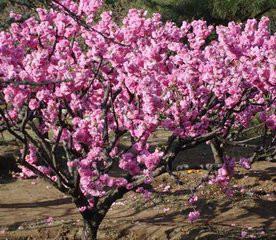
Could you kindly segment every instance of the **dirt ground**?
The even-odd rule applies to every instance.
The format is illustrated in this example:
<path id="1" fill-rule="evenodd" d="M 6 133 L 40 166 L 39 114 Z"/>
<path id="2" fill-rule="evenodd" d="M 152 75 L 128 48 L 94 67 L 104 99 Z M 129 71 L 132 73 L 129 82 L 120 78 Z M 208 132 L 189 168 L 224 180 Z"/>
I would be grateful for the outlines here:
<path id="1" fill-rule="evenodd" d="M 99 240 L 111 240 L 115 239 L 130 240 L 151 240 L 156 239 L 160 240 L 201 239 L 241 239 L 241 235 L 245 239 L 276 239 L 276 215 L 275 178 L 276 163 L 266 162 L 258 162 L 253 165 L 253 169 L 245 176 L 246 170 L 239 169 L 232 184 L 236 191 L 234 197 L 230 198 L 223 194 L 214 186 L 209 186 L 198 191 L 199 198 L 198 207 L 202 214 L 200 220 L 192 224 L 187 221 L 187 214 L 191 209 L 187 202 L 189 189 L 199 181 L 206 171 L 182 171 L 177 173 L 184 185 L 177 185 L 166 173 L 154 181 L 154 189 L 153 198 L 146 202 L 141 196 L 134 193 L 129 193 L 122 199 L 114 204 L 100 228 L 99 235 Z M 78 239 L 81 227 L 81 217 L 68 198 L 39 179 L 27 180 L 1 179 L 0 188 L 0 239 Z M 170 186 L 169 190 L 165 192 L 166 186 Z"/>

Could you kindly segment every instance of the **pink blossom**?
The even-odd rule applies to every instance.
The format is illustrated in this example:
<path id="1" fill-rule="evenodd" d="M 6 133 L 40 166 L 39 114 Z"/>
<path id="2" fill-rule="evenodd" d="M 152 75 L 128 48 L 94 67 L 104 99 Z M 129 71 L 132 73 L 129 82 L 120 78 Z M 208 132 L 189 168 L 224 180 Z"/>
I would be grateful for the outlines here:
<path id="1" fill-rule="evenodd" d="M 170 208 L 164 208 L 163 211 L 165 213 L 169 212 L 170 210 Z"/>
<path id="2" fill-rule="evenodd" d="M 251 169 L 251 160 L 247 158 L 241 158 L 239 162 L 240 166 L 241 166 L 246 169 L 248 170 Z"/>
<path id="3" fill-rule="evenodd" d="M 39 107 L 39 102 L 35 99 L 31 99 L 29 103 L 29 106 L 31 110 L 34 110 Z"/>
<path id="4" fill-rule="evenodd" d="M 248 234 L 249 233 L 245 231 L 241 231 L 241 238 L 245 238 Z"/>
<path id="5" fill-rule="evenodd" d="M 52 217 L 48 217 L 46 220 L 46 221 L 48 225 L 52 225 L 54 221 L 54 218 Z"/>
<path id="6" fill-rule="evenodd" d="M 77 161 L 69 161 L 71 162 L 67 162 L 67 166 L 71 168 L 77 167 L 79 164 L 79 162 Z"/>
<path id="7" fill-rule="evenodd" d="M 152 196 L 152 192 L 148 191 L 149 190 L 144 190 L 142 194 L 144 195 L 142 196 L 146 199 L 144 200 L 150 200 Z"/>
<path id="8" fill-rule="evenodd" d="M 193 211 L 188 214 L 188 220 L 191 222 L 193 222 L 197 220 L 197 218 L 198 220 L 200 216 L 200 212 L 196 210 L 194 211 Z"/>
<path id="9" fill-rule="evenodd" d="M 171 188 L 171 186 L 170 185 L 166 185 L 163 190 L 163 192 L 168 192 Z"/>
<path id="10" fill-rule="evenodd" d="M 51 177 L 52 181 L 56 182 L 58 178 L 56 177 L 58 176 L 53 176 Z"/>
<path id="11" fill-rule="evenodd" d="M 133 187 L 133 185 L 131 184 L 127 184 L 126 187 L 128 190 L 132 189 Z"/>
<path id="12" fill-rule="evenodd" d="M 10 18 L 12 18 L 17 21 L 21 19 L 23 17 L 21 15 L 13 12 L 10 12 Z"/>
<path id="13" fill-rule="evenodd" d="M 82 212 L 86 211 L 87 207 L 85 206 L 81 206 L 83 207 L 79 207 L 79 211 Z"/>
<path id="14" fill-rule="evenodd" d="M 267 127 L 274 131 L 276 130 L 276 116 L 275 114 L 270 116 L 266 119 L 266 123 Z"/>
<path id="15" fill-rule="evenodd" d="M 196 195 L 192 195 L 189 199 L 188 202 L 189 200 L 189 204 L 193 205 L 198 201 L 198 197 Z"/>
<path id="16" fill-rule="evenodd" d="M 229 197 L 233 197 L 234 196 L 234 192 L 231 188 L 227 188 L 225 191 L 225 194 Z"/>
<path id="17" fill-rule="evenodd" d="M 30 170 L 25 167 L 21 166 L 20 167 L 22 172 L 20 173 L 20 177 L 25 178 L 31 178 L 36 177 L 36 174 L 34 173 Z"/>

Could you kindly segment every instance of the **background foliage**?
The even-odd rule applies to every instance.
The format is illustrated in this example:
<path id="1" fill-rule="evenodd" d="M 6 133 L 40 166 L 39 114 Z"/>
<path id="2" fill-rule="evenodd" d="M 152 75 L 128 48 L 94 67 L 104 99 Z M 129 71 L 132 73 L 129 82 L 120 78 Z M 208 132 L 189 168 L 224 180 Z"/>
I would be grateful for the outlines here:
<path id="1" fill-rule="evenodd" d="M 179 24 L 184 20 L 203 19 L 212 24 L 226 24 L 230 21 L 243 21 L 249 18 L 259 18 L 264 15 L 268 16 L 272 19 L 271 28 L 272 32 L 276 32 L 276 0 L 105 0 L 105 9 L 111 9 L 114 13 L 114 17 L 119 23 L 123 15 L 124 17 L 130 8 L 138 8 L 147 9 L 150 14 L 157 12 L 161 13 L 164 20 L 172 20 Z M 24 13 L 24 17 L 28 17 L 34 9 L 42 4 L 47 5 L 51 1 L 47 0 L 33 0 L 29 1 L 25 0 L 0 0 L 0 27 L 5 27 L 11 23 L 8 14 L 10 10 L 13 10 L 20 13 Z"/>
<path id="2" fill-rule="evenodd" d="M 172 20 L 180 25 L 183 20 L 203 19 L 212 24 L 226 24 L 230 21 L 236 21 L 241 22 L 249 18 L 259 18 L 264 15 L 269 16 L 272 21 L 271 28 L 274 33 L 276 29 L 275 21 L 276 22 L 276 0 L 108 0 L 106 3 L 107 7 L 112 9 L 117 19 L 125 15 L 129 8 L 138 8 L 147 9 L 149 13 L 160 12 L 164 20 Z"/>

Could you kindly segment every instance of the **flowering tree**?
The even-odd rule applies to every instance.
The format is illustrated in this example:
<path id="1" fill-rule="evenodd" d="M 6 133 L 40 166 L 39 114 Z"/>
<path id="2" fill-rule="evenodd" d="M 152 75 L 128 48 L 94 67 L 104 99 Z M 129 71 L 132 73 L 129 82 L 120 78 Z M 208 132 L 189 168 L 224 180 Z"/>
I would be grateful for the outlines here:
<path id="1" fill-rule="evenodd" d="M 148 195 L 142 185 L 151 183 L 153 178 L 167 171 L 172 174 L 173 162 L 179 152 L 210 140 L 215 150 L 222 144 L 245 145 L 247 140 L 238 140 L 239 133 L 248 126 L 251 120 L 257 116 L 264 124 L 269 133 L 274 133 L 276 128 L 275 107 L 275 59 L 276 40 L 275 35 L 271 35 L 268 28 L 269 20 L 264 17 L 259 23 L 255 20 L 248 20 L 244 27 L 240 24 L 229 23 L 228 27 L 220 26 L 216 28 L 209 26 L 203 21 L 183 22 L 181 28 L 170 22 L 162 23 L 157 13 L 148 19 L 143 11 L 132 9 L 124 19 L 121 26 L 114 23 L 110 12 L 104 12 L 99 16 L 100 0 L 89 1 L 53 0 L 50 9 L 37 9 L 37 16 L 12 25 L 7 31 L 0 32 L 0 80 L 1 94 L 0 123 L 1 131 L 7 131 L 22 143 L 22 155 L 20 159 L 22 174 L 27 177 L 36 175 L 42 177 L 60 191 L 70 196 L 84 219 L 83 239 L 96 239 L 98 227 L 113 203 L 129 191 L 136 191 Z M 226 156 L 221 156 L 223 161 L 217 174 L 210 178 L 210 182 L 219 184 L 226 191 L 227 185 L 233 174 L 234 161 Z M 148 140 L 160 127 L 171 134 L 166 144 L 160 147 L 152 146 Z M 271 155 L 275 154 L 273 134 L 268 145 Z M 248 168 L 251 160 L 242 159 L 241 164 Z M 199 212 L 190 213 L 191 221 L 199 217 Z M 19 20 L 21 15 L 12 13 L 12 17 Z M 196 202 L 196 196 L 191 196 L 190 203 Z"/>

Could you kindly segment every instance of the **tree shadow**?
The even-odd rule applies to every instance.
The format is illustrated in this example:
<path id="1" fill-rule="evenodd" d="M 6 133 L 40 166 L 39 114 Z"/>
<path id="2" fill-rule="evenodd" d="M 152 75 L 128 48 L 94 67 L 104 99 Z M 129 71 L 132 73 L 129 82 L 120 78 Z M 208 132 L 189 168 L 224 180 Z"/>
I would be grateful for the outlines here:
<path id="1" fill-rule="evenodd" d="M 49 200 L 41 202 L 25 203 L 18 203 L 4 204 L 0 203 L 0 208 L 33 208 L 42 207 L 57 206 L 72 203 L 72 202 L 71 198 L 67 197 L 69 198 L 63 198 L 59 199 Z"/>
<path id="2" fill-rule="evenodd" d="M 264 219 L 263 224 L 267 230 L 268 229 L 273 225 L 271 224 L 275 224 L 276 218 L 276 201 L 269 201 L 261 199 L 257 199 L 254 201 L 258 204 L 257 205 L 256 207 L 245 207 L 243 208 L 247 210 L 247 213 L 244 214 L 239 216 L 239 218 L 244 218 L 249 216 L 253 214 L 252 213 L 263 219 Z"/>
<path id="3" fill-rule="evenodd" d="M 11 174 L 11 172 L 19 172 L 20 169 L 18 167 L 16 161 L 16 157 L 17 151 L 11 152 L 11 150 L 0 155 L 0 184 L 3 183 L 8 183 L 13 181 Z"/>
<path id="4" fill-rule="evenodd" d="M 241 179 L 246 176 L 250 177 L 254 177 L 257 178 L 262 181 L 271 180 L 274 178 L 275 178 L 276 168 L 276 167 L 271 167 L 261 170 L 250 170 L 245 174 L 236 174 L 235 177 L 237 179 Z M 274 180 L 275 182 L 275 179 Z"/>

